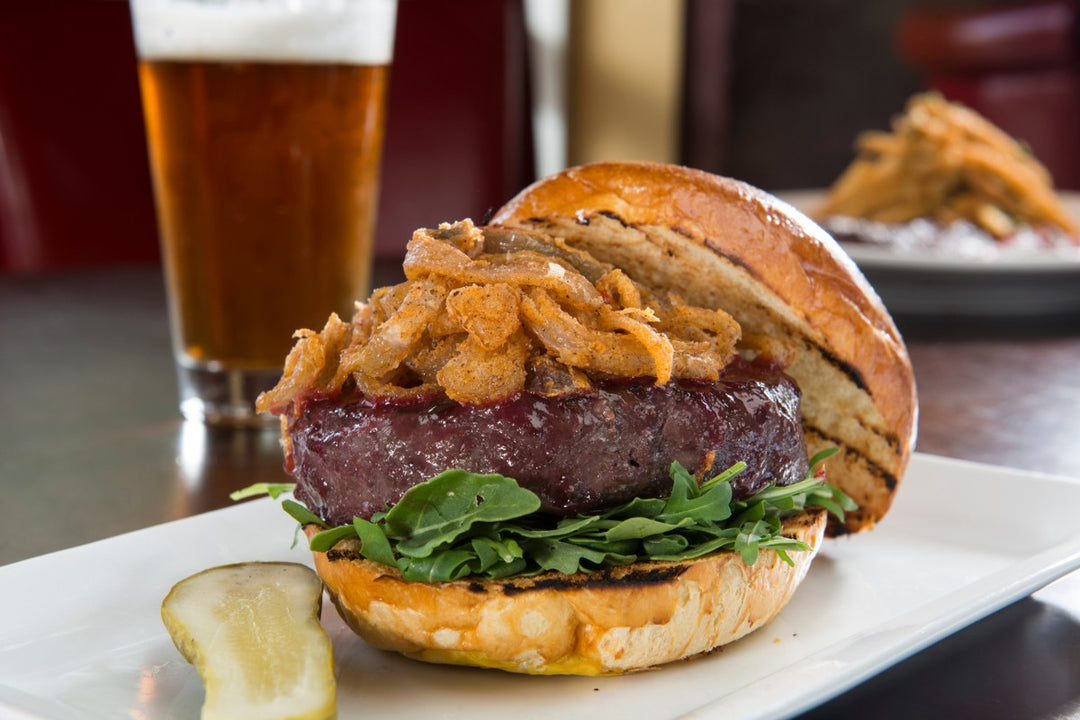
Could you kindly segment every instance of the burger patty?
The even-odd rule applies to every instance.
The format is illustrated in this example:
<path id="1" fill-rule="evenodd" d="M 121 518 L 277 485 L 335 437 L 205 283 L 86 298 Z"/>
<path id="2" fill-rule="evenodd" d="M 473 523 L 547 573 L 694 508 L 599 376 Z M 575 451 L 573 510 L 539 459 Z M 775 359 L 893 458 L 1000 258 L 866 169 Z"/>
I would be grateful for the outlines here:
<path id="1" fill-rule="evenodd" d="M 809 464 L 799 413 L 800 393 L 794 381 L 777 370 L 736 360 L 715 383 L 672 382 L 661 386 L 646 382 L 607 382 L 582 393 L 549 397 L 525 391 L 490 405 L 464 405 L 433 397 L 404 402 L 363 398 L 313 398 L 301 403 L 289 430 L 291 449 L 285 465 L 297 481 L 296 497 L 330 524 L 349 524 L 354 516 L 366 518 L 396 502 L 408 488 L 447 469 L 458 468 L 477 473 L 498 473 L 511 477 L 541 497 L 543 511 L 562 516 L 595 511 L 641 497 L 665 496 L 671 489 L 669 466 L 676 460 L 692 472 L 722 470 L 741 460 L 749 467 L 732 482 L 736 498 L 749 496 L 769 484 L 786 485 L 804 479 Z"/>

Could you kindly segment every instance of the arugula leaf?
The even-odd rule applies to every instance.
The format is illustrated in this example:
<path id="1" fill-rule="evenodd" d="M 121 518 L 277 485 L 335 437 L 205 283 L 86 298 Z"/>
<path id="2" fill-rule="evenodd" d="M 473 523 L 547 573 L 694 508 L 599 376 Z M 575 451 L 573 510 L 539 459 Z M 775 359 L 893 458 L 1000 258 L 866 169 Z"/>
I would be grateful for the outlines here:
<path id="1" fill-rule="evenodd" d="M 806 543 L 781 535 L 783 518 L 809 507 L 822 507 L 840 518 L 857 506 L 844 492 L 826 482 L 821 463 L 836 450 L 819 452 L 812 458 L 807 479 L 785 486 L 769 486 L 745 500 L 734 500 L 731 480 L 747 468 L 740 462 L 701 483 L 677 461 L 670 466 L 671 492 L 663 498 L 638 498 L 598 514 L 556 518 L 538 513 L 540 498 L 510 478 L 495 474 L 484 475 L 451 469 L 411 488 L 395 506 L 366 520 L 357 517 L 351 525 L 330 528 L 306 508 L 292 500 L 283 500 L 283 508 L 301 524 L 316 523 L 325 528 L 310 539 L 311 550 L 324 551 L 343 538 L 358 537 L 363 557 L 398 568 L 408 581 L 448 581 L 470 576 L 499 578 L 553 571 L 571 574 L 642 560 L 681 561 L 723 550 L 739 553 L 745 563 L 752 566 L 763 549 L 774 550 L 784 562 L 792 563 L 789 553 L 810 550 Z"/>
<path id="2" fill-rule="evenodd" d="M 524 538 L 554 538 L 568 536 L 579 535 L 600 524 L 605 520 L 605 516 L 595 515 L 584 515 L 575 517 L 563 518 L 553 527 L 532 527 L 528 526 L 514 527 L 515 534 Z"/>
<path id="3" fill-rule="evenodd" d="M 352 528 L 361 543 L 361 555 L 368 559 L 388 565 L 395 565 L 396 561 L 394 553 L 389 540 L 383 530 L 377 525 L 371 521 L 355 517 Z"/>
<path id="4" fill-rule="evenodd" d="M 603 536 L 606 541 L 616 541 L 632 539 L 642 539 L 665 533 L 677 529 L 680 525 L 645 517 L 633 517 L 622 520 L 612 527 L 604 532 Z M 693 522 L 691 518 L 686 517 L 687 523 Z"/>
<path id="5" fill-rule="evenodd" d="M 635 498 L 626 504 L 613 508 L 601 514 L 601 518 L 652 517 L 656 517 L 662 513 L 667 504 L 666 500 L 662 498 Z"/>
<path id="6" fill-rule="evenodd" d="M 477 572 L 485 571 L 489 568 L 501 563 L 508 564 L 524 557 L 524 552 L 516 540 L 511 539 L 505 542 L 495 538 L 481 536 L 472 538 L 471 544 L 480 562 L 480 567 Z"/>
<path id="7" fill-rule="evenodd" d="M 685 535 L 679 534 L 656 536 L 643 539 L 642 544 L 642 549 L 647 557 L 670 555 L 678 555 L 684 551 L 689 547 L 690 541 Z"/>
<path id="8" fill-rule="evenodd" d="M 303 505 L 290 499 L 282 500 L 282 508 L 302 526 L 303 525 L 314 523 L 325 528 L 326 524 L 316 515 Z"/>
<path id="9" fill-rule="evenodd" d="M 272 499 L 276 499 L 281 495 L 285 493 L 292 492 L 295 488 L 295 483 L 273 483 L 260 482 L 251 485 L 245 488 L 235 491 L 229 495 L 231 500 L 236 501 L 262 495 L 269 495 Z"/>
<path id="10" fill-rule="evenodd" d="M 753 565 L 756 561 L 760 543 L 773 537 L 778 529 L 774 527 L 763 519 L 759 518 L 741 524 L 734 545 L 734 549 L 741 554 L 746 565 Z"/>
<path id="11" fill-rule="evenodd" d="M 708 490 L 711 486 L 723 483 L 727 483 L 735 477 L 743 472 L 748 466 L 745 462 L 739 461 L 710 480 L 702 483 L 701 488 L 702 491 Z"/>
<path id="12" fill-rule="evenodd" d="M 716 484 L 711 480 L 703 493 L 696 479 L 679 463 L 673 462 L 670 472 L 673 483 L 672 491 L 668 498 L 663 511 L 658 518 L 670 523 L 686 519 L 703 521 L 720 522 L 730 518 L 732 493 L 730 482 L 726 479 Z M 746 467 L 744 462 L 742 468 Z"/>
<path id="13" fill-rule="evenodd" d="M 471 564 L 472 573 L 476 575 L 483 575 L 488 577 L 497 578 L 519 575 L 526 571 L 527 565 L 523 548 L 513 539 L 504 542 L 495 538 L 484 536 L 472 538 L 471 545 L 478 562 Z"/>
<path id="14" fill-rule="evenodd" d="M 356 529 L 351 525 L 347 525 L 323 530 L 312 536 L 308 545 L 312 551 L 322 552 L 326 552 L 330 549 L 340 540 L 351 537 L 356 537 Z"/>
<path id="15" fill-rule="evenodd" d="M 828 483 L 824 483 L 808 493 L 808 503 L 824 508 L 833 514 L 842 522 L 845 517 L 844 513 L 858 509 L 857 503 L 839 488 Z"/>
<path id="16" fill-rule="evenodd" d="M 387 512 L 384 519 L 387 537 L 398 539 L 397 550 L 400 554 L 416 558 L 428 557 L 438 547 L 448 543 L 479 522 L 495 522 L 517 518 L 530 514 L 539 509 L 541 502 L 536 494 L 519 486 L 515 481 L 500 475 L 480 475 L 455 469 L 445 471 L 430 480 L 410 488 L 398 503 Z"/>
<path id="17" fill-rule="evenodd" d="M 838 447 L 829 447 L 819 451 L 809 459 L 809 467 L 812 475 L 818 466 L 825 460 L 835 455 L 841 451 Z"/>
<path id="18" fill-rule="evenodd" d="M 730 482 L 723 483 L 709 487 L 705 492 L 693 498 L 671 498 L 660 517 L 663 521 L 671 522 L 683 519 L 691 519 L 700 521 L 719 522 L 727 520 L 732 514 L 731 504 L 733 495 Z"/>
<path id="19" fill-rule="evenodd" d="M 729 550 L 733 549 L 739 529 L 732 527 L 719 530 L 707 540 L 688 546 L 683 550 L 672 554 L 657 554 L 650 557 L 654 560 L 669 561 L 681 561 L 700 557 L 721 550 Z"/>
<path id="20" fill-rule="evenodd" d="M 553 570 L 567 574 L 574 574 L 583 568 L 588 569 L 590 565 L 595 568 L 608 564 L 614 565 L 632 562 L 637 558 L 633 555 L 627 555 L 583 546 L 577 543 L 551 539 L 531 540 L 524 548 L 542 570 Z"/>
<path id="21" fill-rule="evenodd" d="M 424 557 L 401 557 L 397 564 L 404 578 L 409 581 L 431 582 L 456 580 L 469 575 L 472 571 L 469 563 L 474 559 L 475 555 L 464 549 L 455 549 Z"/>

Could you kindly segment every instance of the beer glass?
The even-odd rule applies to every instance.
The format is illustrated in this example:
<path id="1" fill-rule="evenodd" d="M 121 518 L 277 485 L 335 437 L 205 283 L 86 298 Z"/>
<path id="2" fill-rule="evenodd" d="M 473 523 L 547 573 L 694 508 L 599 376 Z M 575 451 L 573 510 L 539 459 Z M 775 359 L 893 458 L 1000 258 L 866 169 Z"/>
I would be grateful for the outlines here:
<path id="1" fill-rule="evenodd" d="M 254 412 L 254 398 L 276 382 L 296 328 L 321 328 L 331 310 L 347 318 L 369 291 L 374 221 L 397 0 L 131 0 L 144 112 L 180 388 L 180 410 L 187 419 L 245 425 L 265 422 Z"/>

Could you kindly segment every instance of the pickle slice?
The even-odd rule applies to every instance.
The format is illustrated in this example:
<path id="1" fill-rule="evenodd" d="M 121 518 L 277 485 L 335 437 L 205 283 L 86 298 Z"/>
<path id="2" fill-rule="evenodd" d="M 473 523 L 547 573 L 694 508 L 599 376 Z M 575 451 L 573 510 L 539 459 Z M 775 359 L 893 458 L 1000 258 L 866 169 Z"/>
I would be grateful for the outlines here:
<path id="1" fill-rule="evenodd" d="M 166 596 L 161 607 L 162 620 L 179 652 L 195 667 L 204 684 L 206 696 L 202 711 L 202 720 L 247 718 L 320 720 L 336 717 L 336 688 L 331 641 L 319 622 L 323 587 L 317 575 L 305 565 L 281 562 L 251 562 L 217 567 L 202 571 L 177 583 Z"/>

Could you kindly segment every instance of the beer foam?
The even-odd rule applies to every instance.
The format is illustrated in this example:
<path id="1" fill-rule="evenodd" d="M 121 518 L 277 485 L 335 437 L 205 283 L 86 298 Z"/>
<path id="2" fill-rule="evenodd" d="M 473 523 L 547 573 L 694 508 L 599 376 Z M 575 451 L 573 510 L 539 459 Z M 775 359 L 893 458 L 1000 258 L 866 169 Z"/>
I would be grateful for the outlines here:
<path id="1" fill-rule="evenodd" d="M 136 45 L 140 58 L 152 60 L 207 60 L 299 62 L 326 62 L 368 65 L 388 64 L 392 57 L 397 0 L 133 0 L 131 4 Z"/>

